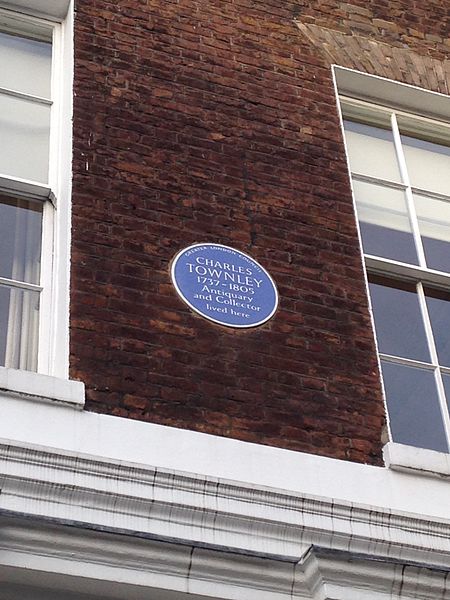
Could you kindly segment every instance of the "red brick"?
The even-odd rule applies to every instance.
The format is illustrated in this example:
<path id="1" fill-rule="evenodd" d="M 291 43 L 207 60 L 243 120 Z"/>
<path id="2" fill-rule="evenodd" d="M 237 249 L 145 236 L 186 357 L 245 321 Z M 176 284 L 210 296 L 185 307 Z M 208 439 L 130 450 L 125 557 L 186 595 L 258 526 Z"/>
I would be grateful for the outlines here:
<path id="1" fill-rule="evenodd" d="M 350 191 L 330 69 L 319 50 L 302 37 L 293 18 L 348 33 L 355 27 L 370 38 L 402 47 L 405 39 L 419 52 L 444 57 L 439 40 L 448 38 L 444 0 L 431 0 L 424 11 L 405 0 L 330 2 L 253 1 L 203 2 L 201 12 L 192 0 L 113 3 L 103 0 L 76 1 L 74 121 L 71 342 L 71 376 L 87 382 L 87 409 L 360 462 L 380 463 L 384 413 Z M 250 253 L 271 272 L 280 289 L 280 306 L 277 315 L 265 325 L 245 332 L 213 325 L 194 314 L 179 299 L 169 281 L 169 263 L 177 250 L 198 241 L 222 242 Z"/>

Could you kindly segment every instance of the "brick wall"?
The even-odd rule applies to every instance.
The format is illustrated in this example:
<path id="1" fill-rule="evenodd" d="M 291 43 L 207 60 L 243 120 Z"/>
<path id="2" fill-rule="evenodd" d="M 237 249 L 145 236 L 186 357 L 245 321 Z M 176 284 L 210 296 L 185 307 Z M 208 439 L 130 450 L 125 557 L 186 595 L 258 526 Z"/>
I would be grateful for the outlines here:
<path id="1" fill-rule="evenodd" d="M 71 343 L 71 377 L 82 379 L 87 385 L 87 409 L 340 458 L 379 463 L 384 414 L 351 197 L 329 63 L 299 28 L 294 20 L 351 33 L 355 27 L 365 35 L 395 45 L 409 43 L 420 53 L 431 44 L 438 59 L 447 43 L 443 33 L 445 2 L 427 2 L 426 13 L 422 3 L 412 2 L 293 2 L 285 0 L 118 0 L 76 0 Z M 179 249 L 196 242 L 222 242 L 249 253 L 271 272 L 281 294 L 277 315 L 262 327 L 251 330 L 234 330 L 215 325 L 192 313 L 178 298 L 169 280 L 169 261 Z"/>

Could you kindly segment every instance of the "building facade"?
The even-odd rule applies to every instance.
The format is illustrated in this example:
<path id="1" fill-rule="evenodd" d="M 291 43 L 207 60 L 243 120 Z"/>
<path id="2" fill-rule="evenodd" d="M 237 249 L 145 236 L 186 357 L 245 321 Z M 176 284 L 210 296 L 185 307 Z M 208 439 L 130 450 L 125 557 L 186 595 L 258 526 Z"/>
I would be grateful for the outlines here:
<path id="1" fill-rule="evenodd" d="M 10 0 L 0 3 L 0 390 L 2 410 L 0 422 L 0 599 L 85 600 L 281 599 L 361 600 L 450 598 L 450 132 L 449 3 L 393 1 L 219 0 Z M 198 245 L 242 252 L 271 275 L 279 300 L 273 316 L 254 327 L 227 326 L 200 315 L 182 300 L 174 276 L 174 259 L 183 249 Z M 245 286 L 213 299 L 250 303 L 258 285 L 233 275 L 231 263 L 212 264 L 199 253 L 190 266 L 218 283 L 222 276 Z M 213 309 L 231 314 L 220 300 Z"/>

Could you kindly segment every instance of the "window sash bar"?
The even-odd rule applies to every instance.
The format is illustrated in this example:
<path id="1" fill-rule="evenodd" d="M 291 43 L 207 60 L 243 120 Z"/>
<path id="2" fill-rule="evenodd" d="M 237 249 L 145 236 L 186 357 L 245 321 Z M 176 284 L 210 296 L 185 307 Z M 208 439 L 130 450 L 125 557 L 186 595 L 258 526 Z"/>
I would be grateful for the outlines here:
<path id="1" fill-rule="evenodd" d="M 20 99 L 29 101 L 35 103 L 50 106 L 53 104 L 52 100 L 42 97 L 29 94 L 0 86 L 0 94 L 3 95 L 13 97 Z"/>
<path id="2" fill-rule="evenodd" d="M 351 176 L 353 180 L 369 183 L 402 191 L 406 191 L 408 188 L 407 184 L 392 181 L 351 171 Z M 411 186 L 412 193 L 425 197 L 443 201 L 450 202 L 450 195 L 448 195 L 421 188 Z"/>
<path id="3" fill-rule="evenodd" d="M 387 362 L 408 366 L 420 368 L 425 370 L 432 371 L 436 370 L 438 367 L 437 365 L 413 359 L 405 358 L 387 354 L 379 353 L 380 360 L 383 360 Z"/>
<path id="4" fill-rule="evenodd" d="M 352 179 L 363 182 L 370 183 L 381 186 L 403 191 L 406 191 L 407 185 L 401 183 L 383 179 L 372 176 L 366 175 L 352 171 L 351 173 Z"/>
<path id="5" fill-rule="evenodd" d="M 423 285 L 420 281 L 417 285 L 417 291 L 422 317 L 424 324 L 428 347 L 433 365 L 438 366 L 439 362 L 435 342 L 424 291 Z M 450 417 L 448 409 L 442 375 L 438 368 L 434 371 L 434 376 L 437 390 L 441 413 L 441 415 L 444 425 L 448 448 L 450 451 Z"/>
<path id="6" fill-rule="evenodd" d="M 17 288 L 24 289 L 37 292 L 41 292 L 43 288 L 40 285 L 28 283 L 3 277 L 0 277 L 0 285 Z"/>
<path id="7" fill-rule="evenodd" d="M 443 374 L 450 375 L 450 367 L 428 363 L 414 359 L 411 359 L 383 353 L 379 352 L 378 351 L 378 355 L 381 360 L 392 363 L 408 366 L 420 368 L 425 370 L 432 371 L 439 369 Z"/>
<path id="8" fill-rule="evenodd" d="M 420 231 L 413 198 L 412 193 L 410 180 L 402 145 L 401 137 L 395 113 L 392 113 L 391 120 L 393 134 L 396 153 L 402 178 L 407 187 L 405 191 L 406 203 L 410 222 L 419 262 L 420 266 L 426 267 L 426 260 L 420 233 Z"/>
<path id="9" fill-rule="evenodd" d="M 442 272 L 426 269 L 422 267 L 399 262 L 389 259 L 382 258 L 372 255 L 365 255 L 365 259 L 367 271 L 370 273 L 392 277 L 405 281 L 410 281 L 416 283 L 420 281 L 433 287 L 448 290 L 450 287 L 450 274 Z"/>
<path id="10" fill-rule="evenodd" d="M 447 202 L 450 202 L 450 195 L 443 194 L 420 188 L 411 187 L 411 190 L 413 194 L 420 195 L 420 196 L 439 200 Z"/>

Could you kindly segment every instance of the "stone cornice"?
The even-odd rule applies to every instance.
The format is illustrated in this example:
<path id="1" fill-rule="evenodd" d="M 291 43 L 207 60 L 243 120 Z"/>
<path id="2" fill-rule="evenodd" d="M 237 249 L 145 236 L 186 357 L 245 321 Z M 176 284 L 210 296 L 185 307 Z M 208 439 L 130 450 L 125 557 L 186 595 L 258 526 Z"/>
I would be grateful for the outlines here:
<path id="1" fill-rule="evenodd" d="M 51 519 L 25 518 L 21 515 L 0 515 L 1 574 L 10 585 L 17 583 L 24 567 L 36 595 L 35 584 L 44 581 L 51 589 L 60 590 L 62 599 L 71 591 L 90 591 L 89 599 L 126 597 L 130 600 L 143 600 L 149 597 L 174 600 L 183 597 L 182 593 L 189 593 L 192 600 L 215 598 L 231 599 L 244 598 L 267 600 L 303 599 L 314 600 L 410 600 L 445 597 L 449 567 L 414 562 L 315 546 L 297 549 L 302 553 L 295 557 L 284 557 L 237 551 L 224 547 L 210 547 L 141 537 L 131 530 L 127 534 L 73 524 L 69 526 Z M 21 588 L 14 596 L 14 589 L 7 598 L 23 598 Z"/>
<path id="2" fill-rule="evenodd" d="M 425 555 L 437 565 L 448 565 L 450 550 L 450 522 L 443 519 L 433 519 L 325 498 L 313 497 L 271 488 L 257 487 L 242 483 L 124 463 L 67 452 L 3 443 L 0 447 L 0 469 L 2 486 L 1 509 L 37 516 L 75 522 L 119 532 L 137 532 L 163 540 L 180 539 L 186 544 L 198 544 L 213 548 L 231 548 L 237 552 L 269 554 L 290 560 L 300 554 L 299 550 L 315 545 L 337 550 L 422 562 Z"/>

